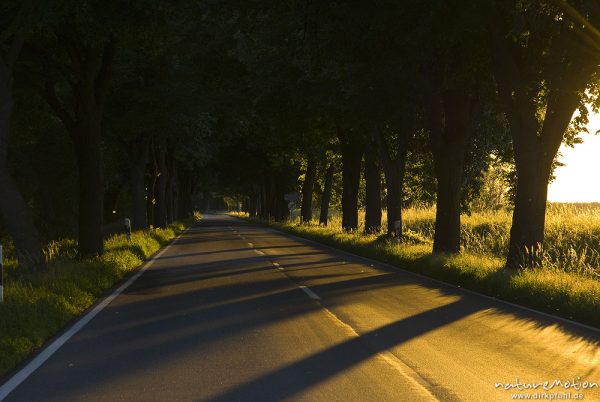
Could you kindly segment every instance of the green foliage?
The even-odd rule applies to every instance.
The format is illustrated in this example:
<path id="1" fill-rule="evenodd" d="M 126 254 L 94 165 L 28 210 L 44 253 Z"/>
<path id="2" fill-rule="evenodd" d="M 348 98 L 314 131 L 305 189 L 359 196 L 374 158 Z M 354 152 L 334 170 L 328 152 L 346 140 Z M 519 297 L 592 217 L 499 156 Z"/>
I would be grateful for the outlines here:
<path id="1" fill-rule="evenodd" d="M 6 374 L 50 337 L 59 331 L 71 320 L 89 308 L 100 295 L 139 266 L 149 257 L 185 229 L 184 223 L 175 223 L 164 229 L 134 232 L 130 243 L 122 233 L 108 238 L 105 243 L 105 252 L 102 256 L 87 260 L 75 260 L 76 246 L 74 241 L 69 239 L 50 242 L 45 249 L 49 263 L 46 271 L 33 275 L 17 271 L 13 263 L 5 266 L 5 301 L 0 307 L 0 376 Z"/>

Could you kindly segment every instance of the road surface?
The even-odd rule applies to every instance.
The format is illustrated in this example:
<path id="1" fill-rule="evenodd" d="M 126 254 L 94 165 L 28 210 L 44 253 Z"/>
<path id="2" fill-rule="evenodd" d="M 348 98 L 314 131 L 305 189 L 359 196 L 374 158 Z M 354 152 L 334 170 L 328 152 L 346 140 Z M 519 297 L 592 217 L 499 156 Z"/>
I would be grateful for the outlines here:
<path id="1" fill-rule="evenodd" d="M 206 215 L 202 222 L 184 233 L 149 269 L 6 397 L 10 401 L 172 401 L 176 400 L 247 401 L 299 400 L 306 401 L 508 401 L 516 394 L 543 393 L 575 397 L 582 393 L 584 400 L 600 400 L 599 388 L 583 389 L 584 381 L 600 384 L 600 333 L 473 294 L 354 256 L 223 215 Z M 576 388 L 555 385 L 551 390 L 519 391 L 516 385 L 551 383 L 555 380 L 575 380 Z"/>

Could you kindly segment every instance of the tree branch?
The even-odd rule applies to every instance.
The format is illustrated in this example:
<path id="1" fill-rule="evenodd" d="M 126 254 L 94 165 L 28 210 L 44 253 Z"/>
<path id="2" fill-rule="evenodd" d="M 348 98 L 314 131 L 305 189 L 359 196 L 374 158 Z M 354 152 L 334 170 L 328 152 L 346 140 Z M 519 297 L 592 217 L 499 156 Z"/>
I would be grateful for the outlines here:
<path id="1" fill-rule="evenodd" d="M 57 95 L 55 89 L 54 84 L 47 80 L 42 91 L 42 95 L 48 104 L 63 124 L 72 137 L 75 139 L 74 134 L 75 120 L 69 113 L 64 106 Z"/>

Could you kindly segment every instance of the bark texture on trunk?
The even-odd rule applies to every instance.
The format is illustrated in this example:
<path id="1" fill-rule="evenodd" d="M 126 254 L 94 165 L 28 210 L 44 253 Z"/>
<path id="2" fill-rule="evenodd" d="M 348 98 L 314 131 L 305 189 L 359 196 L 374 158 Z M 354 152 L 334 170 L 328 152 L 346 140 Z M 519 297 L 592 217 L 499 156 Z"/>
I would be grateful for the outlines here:
<path id="1" fill-rule="evenodd" d="M 508 268 L 515 268 L 538 265 L 541 261 L 544 236 L 545 218 L 548 183 L 550 175 L 551 163 L 543 163 L 533 155 L 528 157 L 518 174 L 515 204 L 513 212 L 512 226 L 510 232 L 509 251 L 506 264 Z"/>
<path id="2" fill-rule="evenodd" d="M 382 210 L 381 199 L 381 182 L 380 169 L 376 145 L 371 141 L 366 148 L 364 160 L 364 174 L 366 187 L 365 202 L 365 233 L 378 233 L 381 229 Z"/>
<path id="3" fill-rule="evenodd" d="M 352 231 L 358 229 L 358 197 L 363 149 L 362 138 L 355 133 L 338 130 L 338 136 L 340 140 L 342 161 L 342 228 L 347 231 Z"/>
<path id="4" fill-rule="evenodd" d="M 312 219 L 312 205 L 314 184 L 316 176 L 317 167 L 317 163 L 316 158 L 312 157 L 308 158 L 306 173 L 305 171 L 305 178 L 302 189 L 302 195 L 301 214 L 300 218 L 302 223 L 309 223 Z"/>
<path id="5" fill-rule="evenodd" d="M 0 61 L 0 187 L 1 191 L 0 198 L 0 214 L 3 223 L 11 237 L 16 250 L 19 267 L 33 272 L 44 267 L 45 261 L 40 242 L 38 232 L 33 222 L 32 215 L 13 178 L 8 163 L 8 150 L 10 135 L 10 125 L 13 104 L 12 91 L 12 75 L 11 66 Z"/>
<path id="6" fill-rule="evenodd" d="M 130 154 L 129 165 L 131 193 L 131 220 L 132 230 L 144 230 L 147 226 L 146 205 L 145 175 L 149 157 L 148 142 L 143 138 L 139 138 L 132 142 L 130 146 Z"/>
<path id="7" fill-rule="evenodd" d="M 403 187 L 406 166 L 406 162 L 409 140 L 413 134 L 407 127 L 398 137 L 396 141 L 395 146 L 391 146 L 382 131 L 378 129 L 374 133 L 383 168 L 387 191 L 386 208 L 387 206 L 387 235 L 399 238 L 403 235 L 402 213 Z"/>
<path id="8" fill-rule="evenodd" d="M 335 165 L 332 163 L 330 163 L 326 172 L 325 180 L 321 202 L 319 224 L 327 227 L 328 221 L 329 207 L 331 196 L 333 183 L 333 179 L 335 170 Z"/>
<path id="9" fill-rule="evenodd" d="M 403 186 L 405 171 L 405 166 L 406 154 L 404 154 L 401 160 L 397 160 L 394 164 L 384 169 L 387 192 L 386 204 L 387 212 L 387 235 L 394 237 L 401 238 L 403 234 L 402 205 L 403 197 Z"/>
<path id="10" fill-rule="evenodd" d="M 434 253 L 456 253 L 460 252 L 461 230 L 460 215 L 464 170 L 465 157 L 472 139 L 472 132 L 471 128 L 473 109 L 473 103 L 471 97 L 464 90 L 447 90 L 435 103 L 432 107 L 433 118 L 438 119 L 438 124 L 430 126 L 430 140 L 434 159 L 435 173 L 437 181 L 436 215 L 433 250 Z"/>
<path id="11" fill-rule="evenodd" d="M 101 151 L 101 136 L 100 117 L 90 104 L 90 110 L 80 113 L 75 129 L 77 142 L 76 147 L 79 172 L 79 215 L 78 219 L 79 233 L 78 241 L 79 254 L 84 257 L 103 253 L 103 233 L 102 228 L 103 222 L 104 180 L 103 163 Z"/>

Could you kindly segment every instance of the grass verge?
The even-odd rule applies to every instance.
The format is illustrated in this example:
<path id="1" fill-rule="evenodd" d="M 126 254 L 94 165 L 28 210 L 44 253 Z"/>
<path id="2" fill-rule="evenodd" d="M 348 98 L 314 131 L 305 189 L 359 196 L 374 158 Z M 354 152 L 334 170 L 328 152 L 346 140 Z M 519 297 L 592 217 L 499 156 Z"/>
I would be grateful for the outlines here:
<path id="1" fill-rule="evenodd" d="M 0 378 L 6 375 L 34 351 L 43 345 L 46 340 L 57 333 L 73 319 L 87 310 L 104 292 L 112 287 L 185 229 L 187 223 L 174 223 L 167 228 L 134 232 L 130 243 L 123 234 L 112 236 L 105 241 L 105 254 L 92 259 L 80 260 L 75 258 L 76 243 L 72 240 L 65 240 L 53 242 L 46 247 L 46 254 L 49 261 L 46 271 L 34 274 L 22 273 L 15 269 L 14 264 L 7 266 L 5 274 L 5 302 L 0 305 Z"/>
<path id="2" fill-rule="evenodd" d="M 348 233 L 334 227 L 324 227 L 313 224 L 308 225 L 286 222 L 276 222 L 240 217 L 259 224 L 270 226 L 285 232 L 309 239 L 362 256 L 366 257 L 478 292 L 600 328 L 600 281 L 585 275 L 547 267 L 529 269 L 513 272 L 503 269 L 504 260 L 493 256 L 464 252 L 458 255 L 448 256 L 431 255 L 431 244 L 409 237 L 399 244 L 377 235 L 366 235 L 361 232 Z"/>

